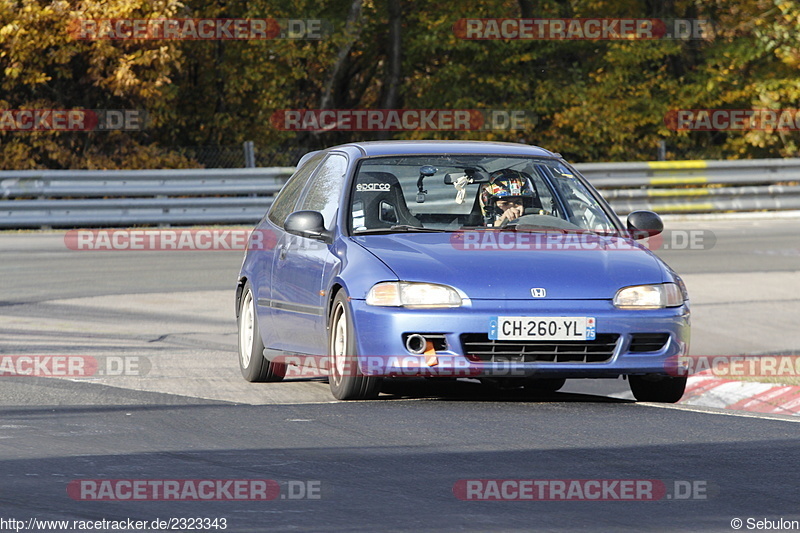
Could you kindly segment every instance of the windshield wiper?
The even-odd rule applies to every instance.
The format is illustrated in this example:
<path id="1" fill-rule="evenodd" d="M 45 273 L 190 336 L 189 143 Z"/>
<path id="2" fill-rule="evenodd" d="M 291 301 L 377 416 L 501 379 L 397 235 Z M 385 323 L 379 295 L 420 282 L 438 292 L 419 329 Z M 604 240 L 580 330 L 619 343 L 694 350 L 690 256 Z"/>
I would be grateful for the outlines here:
<path id="1" fill-rule="evenodd" d="M 522 224 L 518 225 L 514 224 L 515 225 L 510 225 L 500 228 L 492 228 L 495 229 L 508 229 L 519 232 L 540 232 L 557 234 L 576 233 L 582 234 L 587 233 L 595 234 L 595 232 L 591 230 L 580 228 L 569 228 L 532 224 Z"/>
<path id="2" fill-rule="evenodd" d="M 558 234 L 576 233 L 581 234 L 585 233 L 597 235 L 597 232 L 591 230 L 580 228 L 561 228 L 553 226 L 538 225 L 532 224 L 525 224 L 517 225 L 512 223 L 502 226 L 464 226 L 459 230 L 466 231 L 504 232 L 526 232 L 535 233 Z"/>
<path id="3" fill-rule="evenodd" d="M 438 233 L 444 233 L 452 231 L 450 230 L 435 228 L 429 228 L 404 224 L 398 224 L 400 225 L 395 225 L 388 228 L 376 228 L 356 231 L 353 235 L 370 234 L 390 233 L 399 232 L 415 232 Z"/>

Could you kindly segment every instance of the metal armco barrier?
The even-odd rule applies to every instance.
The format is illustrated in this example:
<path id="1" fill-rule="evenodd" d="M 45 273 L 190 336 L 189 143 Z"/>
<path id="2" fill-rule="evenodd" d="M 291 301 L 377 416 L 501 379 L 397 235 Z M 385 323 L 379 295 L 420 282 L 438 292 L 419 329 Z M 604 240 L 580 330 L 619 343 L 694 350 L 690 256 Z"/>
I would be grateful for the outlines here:
<path id="1" fill-rule="evenodd" d="M 152 225 L 252 224 L 261 218 L 271 204 L 273 197 L 293 171 L 292 167 L 272 168 L 105 171 L 0 171 L 0 228 L 82 227 Z M 601 192 L 618 214 L 625 215 L 633 210 L 648 209 L 662 214 L 789 210 L 800 209 L 800 159 L 765 159 L 761 160 L 640 162 L 630 163 L 587 163 L 575 165 Z"/>
<path id="2" fill-rule="evenodd" d="M 633 163 L 591 163 L 575 165 L 605 197 L 619 215 L 623 215 L 635 210 L 644 209 L 655 211 L 661 214 L 791 210 L 800 209 L 800 158 L 786 159 L 734 160 L 708 161 L 668 161 Z"/>
<path id="3" fill-rule="evenodd" d="M 0 171 L 0 228 L 82 227 L 152 225 L 252 224 L 261 218 L 272 203 L 272 198 L 294 171 L 292 167 L 273 168 L 104 171 Z"/>

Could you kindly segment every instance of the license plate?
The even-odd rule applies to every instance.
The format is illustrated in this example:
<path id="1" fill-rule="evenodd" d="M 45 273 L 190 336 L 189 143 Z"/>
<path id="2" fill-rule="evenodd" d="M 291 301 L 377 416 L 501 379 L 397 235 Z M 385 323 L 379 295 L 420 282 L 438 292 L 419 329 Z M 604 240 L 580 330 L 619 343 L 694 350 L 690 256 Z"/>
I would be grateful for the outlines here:
<path id="1" fill-rule="evenodd" d="M 489 339 L 494 340 L 561 341 L 583 341 L 596 340 L 596 323 L 594 317 L 527 317 L 499 316 L 490 318 L 489 331 Z"/>

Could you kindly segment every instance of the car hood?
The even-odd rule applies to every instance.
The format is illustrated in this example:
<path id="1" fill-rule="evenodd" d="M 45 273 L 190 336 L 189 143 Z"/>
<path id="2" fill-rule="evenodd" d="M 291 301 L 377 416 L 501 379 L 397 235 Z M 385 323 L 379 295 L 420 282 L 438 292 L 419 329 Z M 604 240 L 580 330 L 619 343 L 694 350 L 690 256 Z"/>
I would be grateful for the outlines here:
<path id="1" fill-rule="evenodd" d="M 583 234 L 546 235 L 527 232 L 486 232 L 424 233 L 406 233 L 354 236 L 353 240 L 371 252 L 391 269 L 400 280 L 429 282 L 450 285 L 462 291 L 471 299 L 531 299 L 531 288 L 543 288 L 546 292 L 544 299 L 611 299 L 621 287 L 670 281 L 665 265 L 651 253 L 630 239 Z"/>

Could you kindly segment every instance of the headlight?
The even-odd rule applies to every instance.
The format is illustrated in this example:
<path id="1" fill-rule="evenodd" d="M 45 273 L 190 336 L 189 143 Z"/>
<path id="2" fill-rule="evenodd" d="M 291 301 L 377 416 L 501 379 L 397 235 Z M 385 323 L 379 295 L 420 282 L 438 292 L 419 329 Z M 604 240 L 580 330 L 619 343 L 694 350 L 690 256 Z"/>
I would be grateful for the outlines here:
<path id="1" fill-rule="evenodd" d="M 462 300 L 457 291 L 451 287 L 443 285 L 424 283 L 400 282 L 382 282 L 373 286 L 367 294 L 366 303 L 373 306 L 398 306 L 414 308 L 425 308 L 456 307 L 461 306 Z"/>
<path id="2" fill-rule="evenodd" d="M 619 308 L 626 309 L 657 309 L 667 307 L 676 307 L 682 305 L 684 300 L 683 294 L 678 284 L 674 283 L 665 283 L 663 284 L 633 286 L 620 289 L 614 297 L 614 305 Z"/>

